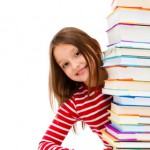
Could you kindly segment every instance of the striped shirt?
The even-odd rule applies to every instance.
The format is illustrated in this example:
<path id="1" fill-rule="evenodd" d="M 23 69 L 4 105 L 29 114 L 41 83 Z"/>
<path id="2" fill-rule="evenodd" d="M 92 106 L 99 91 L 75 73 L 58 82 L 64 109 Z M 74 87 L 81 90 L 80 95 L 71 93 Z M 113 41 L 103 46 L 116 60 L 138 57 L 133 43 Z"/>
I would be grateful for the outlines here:
<path id="1" fill-rule="evenodd" d="M 106 110 L 110 109 L 110 104 L 112 100 L 112 96 L 102 94 L 102 87 L 104 86 L 100 86 L 95 92 L 95 88 L 91 88 L 89 96 L 88 95 L 88 87 L 85 85 L 81 85 L 79 89 L 73 94 L 72 98 L 68 99 L 65 103 L 62 104 L 57 113 L 52 123 L 47 130 L 40 143 L 39 144 L 38 150 L 69 150 L 68 148 L 64 148 L 60 146 L 71 128 L 77 121 L 81 121 L 88 125 L 94 133 L 95 133 L 100 137 L 103 142 L 105 146 L 111 149 L 111 147 L 102 139 L 100 130 L 105 128 L 106 124 L 110 123 L 108 116 L 110 115 L 108 111 Z"/>

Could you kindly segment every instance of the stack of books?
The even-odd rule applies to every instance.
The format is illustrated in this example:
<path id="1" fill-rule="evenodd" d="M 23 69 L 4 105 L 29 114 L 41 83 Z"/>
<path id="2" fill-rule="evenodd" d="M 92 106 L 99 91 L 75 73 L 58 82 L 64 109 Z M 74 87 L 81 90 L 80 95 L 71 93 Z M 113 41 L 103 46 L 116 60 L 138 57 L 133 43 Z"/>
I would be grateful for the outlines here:
<path id="1" fill-rule="evenodd" d="M 102 90 L 104 94 L 108 94 L 113 95 L 113 101 L 111 104 L 110 116 L 111 124 L 107 125 L 105 130 L 102 130 L 102 136 L 114 149 L 119 150 L 131 150 L 150 149 L 150 0 L 113 0 L 112 5 L 113 11 L 107 18 L 108 24 L 108 28 L 107 32 L 109 45 L 107 50 L 103 53 L 104 55 L 103 60 L 104 64 L 103 66 L 108 73 L 108 80 L 105 81 L 105 85 Z"/>

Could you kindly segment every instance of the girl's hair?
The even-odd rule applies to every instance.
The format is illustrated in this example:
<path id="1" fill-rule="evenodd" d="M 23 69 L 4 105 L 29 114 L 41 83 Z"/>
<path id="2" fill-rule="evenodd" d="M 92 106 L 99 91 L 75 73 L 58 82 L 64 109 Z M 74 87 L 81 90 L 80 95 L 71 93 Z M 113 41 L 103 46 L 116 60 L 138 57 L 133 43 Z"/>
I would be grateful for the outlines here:
<path id="1" fill-rule="evenodd" d="M 80 52 L 84 57 L 86 60 L 89 67 L 89 75 L 90 73 L 89 81 L 92 81 L 91 80 L 91 69 L 92 71 L 93 67 L 97 70 L 94 72 L 95 78 L 97 82 L 96 85 L 97 88 L 99 83 L 98 83 L 100 76 L 99 71 L 98 71 L 103 64 L 102 60 L 101 59 L 102 52 L 101 51 L 100 46 L 97 41 L 88 35 L 88 34 L 81 30 L 77 28 L 73 27 L 68 27 L 61 29 L 53 38 L 50 44 L 50 62 L 49 81 L 49 85 L 50 103 L 52 108 L 54 108 L 54 102 L 56 98 L 59 107 L 62 103 L 63 103 L 68 99 L 72 97 L 73 93 L 77 90 L 81 83 L 73 81 L 67 77 L 63 71 L 60 67 L 55 61 L 53 53 L 56 46 L 62 44 L 70 44 L 76 47 L 77 47 Z M 89 82 L 89 90 L 92 82 Z"/>

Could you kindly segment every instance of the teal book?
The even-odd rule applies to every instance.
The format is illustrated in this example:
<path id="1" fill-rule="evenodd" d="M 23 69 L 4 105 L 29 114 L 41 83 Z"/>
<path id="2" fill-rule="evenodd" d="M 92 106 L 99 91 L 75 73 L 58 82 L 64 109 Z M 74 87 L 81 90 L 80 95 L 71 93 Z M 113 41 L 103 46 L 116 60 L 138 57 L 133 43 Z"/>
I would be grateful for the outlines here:
<path id="1" fill-rule="evenodd" d="M 150 67 L 150 57 L 137 57 L 131 56 L 133 57 L 127 56 L 115 56 L 117 57 L 103 58 L 103 64 L 104 62 L 103 67 L 113 66 L 117 66 L 115 65 L 120 66 L 141 66 Z"/>

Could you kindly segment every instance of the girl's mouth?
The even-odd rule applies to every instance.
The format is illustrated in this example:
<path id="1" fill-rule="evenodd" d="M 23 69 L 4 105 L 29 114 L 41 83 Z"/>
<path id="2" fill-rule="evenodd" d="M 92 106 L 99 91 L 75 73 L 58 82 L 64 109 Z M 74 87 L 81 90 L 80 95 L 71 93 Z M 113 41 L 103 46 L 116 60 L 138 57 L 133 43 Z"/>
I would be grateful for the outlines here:
<path id="1" fill-rule="evenodd" d="M 87 67 L 87 65 L 84 67 L 76 73 L 76 75 L 80 75 L 84 74 L 85 71 Z"/>

